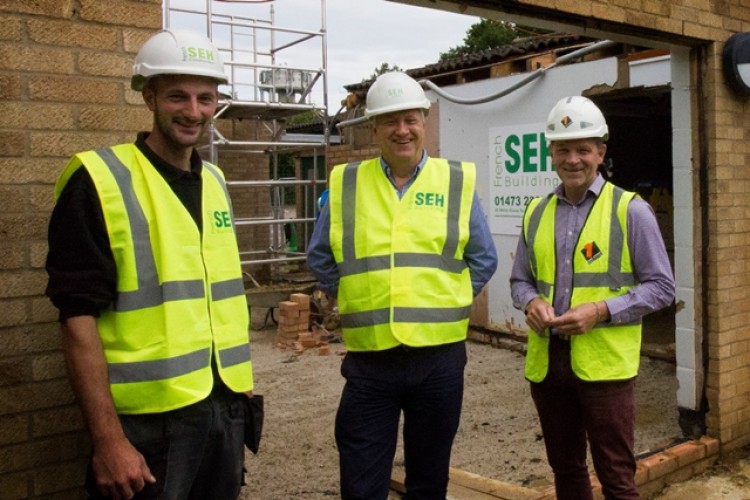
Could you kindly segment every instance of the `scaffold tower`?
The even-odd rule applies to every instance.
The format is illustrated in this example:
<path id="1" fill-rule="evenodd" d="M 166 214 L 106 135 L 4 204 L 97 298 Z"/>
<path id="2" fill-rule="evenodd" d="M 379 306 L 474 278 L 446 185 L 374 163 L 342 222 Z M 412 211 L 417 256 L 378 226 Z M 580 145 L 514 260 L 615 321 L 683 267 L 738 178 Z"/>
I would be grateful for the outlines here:
<path id="1" fill-rule="evenodd" d="M 164 26 L 189 29 L 205 33 L 221 54 L 229 80 L 228 84 L 220 86 L 220 103 L 203 150 L 203 156 L 224 169 L 234 206 L 235 221 L 244 272 L 257 285 L 258 281 L 277 280 L 283 275 L 292 275 L 304 268 L 304 248 L 315 222 L 317 199 L 325 188 L 325 151 L 331 140 L 328 112 L 325 0 L 304 1 L 304 9 L 315 8 L 320 25 L 294 27 L 278 22 L 279 17 L 294 24 L 312 21 L 316 16 L 303 11 L 280 17 L 283 9 L 295 7 L 284 0 L 164 0 Z"/>

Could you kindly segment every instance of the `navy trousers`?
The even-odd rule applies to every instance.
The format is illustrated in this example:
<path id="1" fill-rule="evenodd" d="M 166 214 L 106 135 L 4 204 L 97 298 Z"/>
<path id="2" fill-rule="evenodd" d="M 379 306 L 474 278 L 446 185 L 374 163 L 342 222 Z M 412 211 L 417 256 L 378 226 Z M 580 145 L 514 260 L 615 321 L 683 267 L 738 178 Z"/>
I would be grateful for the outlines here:
<path id="1" fill-rule="evenodd" d="M 608 500 L 636 500 L 640 498 L 635 482 L 636 461 L 634 455 L 635 399 L 635 379 L 611 382 L 585 382 L 576 377 L 571 367 L 570 342 L 553 336 L 550 343 L 550 358 L 548 376 L 540 383 L 531 383 L 531 394 L 539 415 L 548 459 L 555 476 L 556 497 L 560 500 L 584 500 L 593 498 L 587 463 L 587 438 L 590 445 L 594 468 L 601 484 L 604 498 Z"/>
<path id="2" fill-rule="evenodd" d="M 465 342 L 419 348 L 399 347 L 384 351 L 372 352 L 348 352 L 343 362 L 341 372 L 346 380 L 336 418 L 335 434 L 340 460 L 341 496 L 343 500 L 382 500 L 388 497 L 392 466 L 397 446 L 400 415 L 404 414 L 403 439 L 405 464 L 407 500 L 444 500 L 446 496 L 452 444 L 459 424 L 463 395 L 464 371 L 467 360 Z"/>

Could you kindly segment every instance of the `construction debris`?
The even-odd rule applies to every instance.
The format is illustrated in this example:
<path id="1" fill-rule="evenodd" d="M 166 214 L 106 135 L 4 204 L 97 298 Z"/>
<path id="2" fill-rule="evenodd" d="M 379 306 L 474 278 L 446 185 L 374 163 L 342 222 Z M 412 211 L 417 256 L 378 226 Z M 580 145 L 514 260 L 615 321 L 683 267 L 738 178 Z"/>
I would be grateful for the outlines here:
<path id="1" fill-rule="evenodd" d="M 328 344 L 330 335 L 328 330 L 315 322 L 311 324 L 310 315 L 310 295 L 302 293 L 291 293 L 287 300 L 278 303 L 279 316 L 276 345 L 283 349 L 292 348 L 299 354 L 309 349 L 318 347 L 319 355 L 328 355 L 330 351 Z"/>

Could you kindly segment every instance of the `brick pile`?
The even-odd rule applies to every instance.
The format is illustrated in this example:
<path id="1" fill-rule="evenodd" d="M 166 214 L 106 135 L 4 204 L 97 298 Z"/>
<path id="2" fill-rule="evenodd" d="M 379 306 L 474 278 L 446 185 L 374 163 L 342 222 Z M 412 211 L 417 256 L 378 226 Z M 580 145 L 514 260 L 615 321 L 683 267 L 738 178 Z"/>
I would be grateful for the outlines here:
<path id="1" fill-rule="evenodd" d="M 294 293 L 289 296 L 289 300 L 279 302 L 279 318 L 277 332 L 277 346 L 284 349 L 291 348 L 300 353 L 308 349 L 317 347 L 320 355 L 326 355 L 330 353 L 328 342 L 328 332 L 317 325 L 310 326 L 310 296 L 302 293 Z"/>

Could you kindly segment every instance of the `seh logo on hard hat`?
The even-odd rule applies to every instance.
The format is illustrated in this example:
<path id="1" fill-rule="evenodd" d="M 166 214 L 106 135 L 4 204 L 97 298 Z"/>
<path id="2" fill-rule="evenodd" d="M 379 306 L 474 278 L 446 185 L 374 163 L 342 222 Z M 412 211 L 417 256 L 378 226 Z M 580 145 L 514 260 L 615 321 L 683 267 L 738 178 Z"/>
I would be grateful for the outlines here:
<path id="1" fill-rule="evenodd" d="M 387 90 L 387 93 L 388 97 L 396 98 L 401 96 L 405 94 L 404 93 L 403 88 L 392 88 Z"/>
<path id="2" fill-rule="evenodd" d="M 183 60 L 186 61 L 204 62 L 213 63 L 214 61 L 214 55 L 213 51 L 205 48 L 197 47 L 183 47 Z"/>

